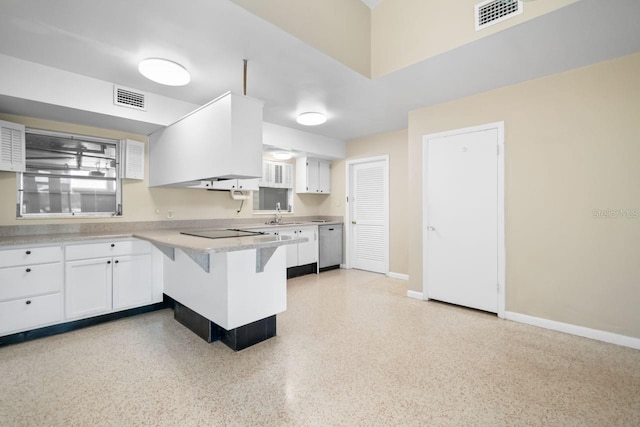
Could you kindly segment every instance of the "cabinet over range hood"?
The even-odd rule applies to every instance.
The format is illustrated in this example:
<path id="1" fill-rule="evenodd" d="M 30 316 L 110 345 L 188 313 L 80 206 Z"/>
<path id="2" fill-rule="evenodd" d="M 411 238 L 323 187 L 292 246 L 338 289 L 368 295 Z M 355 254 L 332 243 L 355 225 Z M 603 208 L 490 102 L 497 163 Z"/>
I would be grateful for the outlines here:
<path id="1" fill-rule="evenodd" d="M 208 188 L 205 184 L 223 180 L 257 178 L 262 176 L 262 134 L 263 102 L 246 96 L 228 92 L 194 111 L 172 124 L 149 135 L 149 187 Z"/>

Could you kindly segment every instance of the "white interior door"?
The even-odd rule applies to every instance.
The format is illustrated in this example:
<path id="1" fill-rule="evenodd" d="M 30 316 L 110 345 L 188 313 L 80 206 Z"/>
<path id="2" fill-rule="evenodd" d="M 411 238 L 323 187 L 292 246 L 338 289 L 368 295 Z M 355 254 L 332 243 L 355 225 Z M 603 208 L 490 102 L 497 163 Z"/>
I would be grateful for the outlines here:
<path id="1" fill-rule="evenodd" d="M 497 127 L 471 132 L 467 131 L 457 134 L 426 139 L 426 169 L 425 180 L 426 212 L 423 232 L 426 236 L 425 273 L 427 299 L 434 299 L 491 312 L 498 312 L 499 252 L 499 134 Z"/>
<path id="2" fill-rule="evenodd" d="M 349 163 L 349 195 L 350 259 L 350 267 L 380 273 L 388 273 L 388 158 L 368 160 Z"/>

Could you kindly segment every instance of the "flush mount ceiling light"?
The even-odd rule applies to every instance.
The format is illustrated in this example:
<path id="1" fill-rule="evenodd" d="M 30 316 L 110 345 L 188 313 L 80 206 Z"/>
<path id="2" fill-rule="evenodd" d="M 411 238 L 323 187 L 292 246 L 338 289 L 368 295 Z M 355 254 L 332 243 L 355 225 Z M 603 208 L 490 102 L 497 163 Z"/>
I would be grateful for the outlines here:
<path id="1" fill-rule="evenodd" d="M 292 154 L 289 152 L 276 152 L 272 153 L 273 157 L 279 160 L 288 160 L 292 158 Z"/>
<path id="2" fill-rule="evenodd" d="M 164 85 L 175 86 L 182 86 L 188 84 L 190 81 L 190 76 L 188 72 L 184 67 L 177 63 L 166 59 L 158 58 L 149 58 L 140 62 L 138 68 L 140 73 L 147 78 L 153 81 Z"/>
<path id="3" fill-rule="evenodd" d="M 306 112 L 299 115 L 296 120 L 299 124 L 307 126 L 314 126 L 322 124 L 328 120 L 324 114 L 317 112 Z"/>

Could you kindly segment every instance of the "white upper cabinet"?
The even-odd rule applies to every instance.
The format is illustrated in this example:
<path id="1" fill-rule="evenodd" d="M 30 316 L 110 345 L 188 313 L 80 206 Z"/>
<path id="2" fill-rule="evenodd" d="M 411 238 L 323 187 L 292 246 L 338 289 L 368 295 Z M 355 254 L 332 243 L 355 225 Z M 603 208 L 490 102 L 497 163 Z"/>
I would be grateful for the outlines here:
<path id="1" fill-rule="evenodd" d="M 262 177 L 262 128 L 263 102 L 252 98 L 230 92 L 196 110 L 175 123 L 153 133 L 149 137 L 149 186 L 187 187 L 189 183 L 209 180 L 257 178 Z"/>
<path id="2" fill-rule="evenodd" d="M 255 178 L 253 179 L 233 179 L 214 181 L 208 182 L 204 184 L 207 189 L 214 190 L 228 190 L 251 191 L 259 191 L 258 185 L 259 179 Z"/>
<path id="3" fill-rule="evenodd" d="M 293 188 L 293 166 L 294 165 L 282 162 L 264 161 L 263 164 L 263 172 L 261 180 L 259 182 L 259 186 L 263 187 L 284 188 Z"/>
<path id="4" fill-rule="evenodd" d="M 26 147 L 25 138 L 25 127 L 22 125 L 4 121 L 0 121 L 0 131 L 1 135 L 0 144 L 0 171 L 24 172 L 26 163 L 25 158 Z"/>
<path id="5" fill-rule="evenodd" d="M 318 163 L 318 187 L 319 193 L 330 194 L 331 170 L 331 165 L 329 161 L 320 160 Z"/>
<path id="6" fill-rule="evenodd" d="M 331 164 L 329 160 L 305 157 L 297 158 L 296 165 L 296 193 L 330 194 L 330 174 Z"/>

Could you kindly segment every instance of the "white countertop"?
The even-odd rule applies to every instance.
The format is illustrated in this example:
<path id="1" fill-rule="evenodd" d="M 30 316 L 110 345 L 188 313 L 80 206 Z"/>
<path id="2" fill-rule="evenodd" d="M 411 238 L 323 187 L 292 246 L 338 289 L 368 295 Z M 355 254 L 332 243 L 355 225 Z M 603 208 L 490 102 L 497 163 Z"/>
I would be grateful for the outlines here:
<path id="1" fill-rule="evenodd" d="M 267 235 L 217 239 L 210 239 L 180 234 L 184 227 L 153 230 L 128 229 L 117 231 L 100 231 L 26 235 L 0 236 L 0 246 L 14 246 L 60 244 L 90 240 L 107 239 L 138 238 L 149 241 L 155 244 L 193 250 L 201 252 L 225 252 L 259 248 L 274 247 L 305 242 L 307 238 L 301 237 Z M 290 222 L 285 220 L 282 224 L 273 224 L 259 223 L 238 225 L 232 224 L 220 227 L 209 227 L 201 229 L 221 229 L 234 228 L 245 230 L 273 229 L 342 224 L 340 221 L 328 221 L 322 222 L 314 221 Z M 191 231 L 199 228 L 185 227 Z"/>
<path id="2" fill-rule="evenodd" d="M 158 230 L 156 231 L 142 231 L 133 233 L 132 237 L 138 238 L 149 241 L 154 244 L 202 252 L 210 252 L 215 253 L 236 251 L 280 246 L 301 243 L 309 240 L 303 237 L 294 237 L 269 234 L 250 236 L 213 239 L 181 234 L 179 230 Z"/>
<path id="3" fill-rule="evenodd" d="M 315 221 L 293 222 L 286 221 L 286 220 L 279 224 L 271 223 L 258 224 L 254 224 L 238 227 L 239 229 L 244 230 L 251 230 L 289 228 L 312 226 L 332 225 L 343 224 L 343 222 L 339 221 Z"/>
<path id="4" fill-rule="evenodd" d="M 74 233 L 52 234 L 43 234 L 11 236 L 4 236 L 0 237 L 0 246 L 35 245 L 58 244 L 87 240 L 106 239 L 116 239 L 129 238 L 133 237 L 133 232 L 96 232 L 94 233 Z"/>

